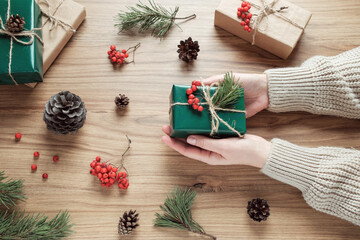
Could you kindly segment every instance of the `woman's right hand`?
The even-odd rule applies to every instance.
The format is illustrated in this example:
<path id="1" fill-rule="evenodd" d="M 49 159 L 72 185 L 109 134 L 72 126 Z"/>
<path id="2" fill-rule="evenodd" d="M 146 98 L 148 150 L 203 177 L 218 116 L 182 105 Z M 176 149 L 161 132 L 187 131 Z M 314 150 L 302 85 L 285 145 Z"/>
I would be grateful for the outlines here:
<path id="1" fill-rule="evenodd" d="M 268 87 L 268 82 L 266 74 L 251 74 L 233 73 L 235 77 L 235 80 L 239 80 L 239 82 L 244 89 L 245 94 L 245 98 L 246 116 L 248 118 L 263 110 L 267 108 L 269 104 Z M 202 80 L 205 85 L 209 85 L 215 82 L 221 81 L 224 79 L 224 75 L 217 75 Z"/>

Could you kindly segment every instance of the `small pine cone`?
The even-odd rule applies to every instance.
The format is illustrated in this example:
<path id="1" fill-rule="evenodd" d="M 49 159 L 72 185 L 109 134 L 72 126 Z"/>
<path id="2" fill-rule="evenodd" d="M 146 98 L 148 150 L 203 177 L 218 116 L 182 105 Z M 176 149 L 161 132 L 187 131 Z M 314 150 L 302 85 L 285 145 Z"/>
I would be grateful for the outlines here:
<path id="1" fill-rule="evenodd" d="M 16 33 L 20 32 L 24 30 L 24 26 L 25 22 L 23 17 L 20 17 L 17 13 L 16 16 L 12 15 L 7 20 L 5 24 L 7 30 L 11 32 Z"/>
<path id="2" fill-rule="evenodd" d="M 179 50 L 178 48 L 177 52 L 179 53 L 179 59 L 180 59 L 186 62 L 189 62 L 197 59 L 198 53 L 200 51 L 198 41 L 193 41 L 191 37 L 188 38 L 188 39 L 184 41 L 180 41 L 180 45 L 178 45 Z"/>
<path id="3" fill-rule="evenodd" d="M 118 94 L 120 95 L 115 98 L 115 103 L 120 110 L 122 110 L 126 108 L 126 107 L 129 103 L 130 99 L 123 94 Z"/>
<path id="4" fill-rule="evenodd" d="M 134 211 L 130 210 L 129 212 L 124 211 L 123 217 L 120 217 L 120 218 L 118 226 L 118 233 L 124 235 L 125 235 L 129 234 L 139 226 L 138 222 L 139 218 L 138 219 L 139 214 Z"/>
<path id="5" fill-rule="evenodd" d="M 247 212 L 252 219 L 259 222 L 267 220 L 267 219 L 270 215 L 270 208 L 266 200 L 258 198 L 256 199 L 252 199 L 252 200 L 248 202 L 247 211 Z"/>

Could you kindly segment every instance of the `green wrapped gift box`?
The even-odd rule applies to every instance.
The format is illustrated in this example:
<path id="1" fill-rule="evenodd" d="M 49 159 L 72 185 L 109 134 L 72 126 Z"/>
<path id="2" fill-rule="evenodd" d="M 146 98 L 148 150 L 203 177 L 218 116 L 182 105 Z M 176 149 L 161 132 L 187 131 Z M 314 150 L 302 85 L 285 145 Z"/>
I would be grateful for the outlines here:
<path id="1" fill-rule="evenodd" d="M 205 109 L 201 112 L 195 110 L 189 105 L 172 105 L 175 103 L 187 103 L 188 97 L 187 99 L 186 89 L 190 88 L 188 86 L 173 85 L 170 97 L 170 124 L 172 129 L 170 135 L 171 137 L 184 138 L 190 135 L 205 135 L 209 136 L 211 132 L 211 117 L 207 105 L 203 105 Z M 217 115 L 243 135 L 246 133 L 246 117 L 244 113 L 225 111 L 217 111 Z M 230 130 L 227 126 L 220 122 L 219 129 L 214 135 L 214 137 L 225 137 L 238 136 L 237 133 Z M 245 110 L 244 96 L 240 96 L 237 103 L 235 105 L 235 109 L 240 110 Z M 204 102 L 201 96 L 201 91 L 196 91 L 195 96 L 200 98 L 200 102 Z M 215 92 L 217 87 L 210 88 L 211 97 Z"/>
<path id="2" fill-rule="evenodd" d="M 13 40 L 13 47 L 11 53 L 11 64 L 10 68 L 11 74 L 17 83 L 20 84 L 36 82 L 42 82 L 43 76 L 43 60 L 42 56 L 43 52 L 43 47 L 40 41 L 34 36 L 34 42 L 30 45 L 25 45 Z M 19 16 L 24 17 L 25 24 L 24 27 L 26 31 L 42 27 L 41 10 L 34 0 L 10 0 L 10 15 L 14 15 L 19 14 Z M 9 74 L 10 46 L 11 36 L 2 33 L 0 36 L 0 85 L 15 84 Z M 4 25 L 7 19 L 8 0 L 0 0 L 0 16 Z M 27 42 L 30 38 L 26 36 L 18 36 L 19 40 Z M 41 37 L 41 31 L 35 31 L 37 35 Z"/>

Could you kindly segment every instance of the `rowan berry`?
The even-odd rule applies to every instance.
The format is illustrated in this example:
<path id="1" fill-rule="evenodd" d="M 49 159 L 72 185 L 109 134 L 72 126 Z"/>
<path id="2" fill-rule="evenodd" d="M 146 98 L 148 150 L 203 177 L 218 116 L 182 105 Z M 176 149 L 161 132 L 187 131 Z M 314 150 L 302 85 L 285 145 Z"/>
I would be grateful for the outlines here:
<path id="1" fill-rule="evenodd" d="M 97 173 L 100 172 L 101 168 L 100 166 L 95 166 L 95 170 Z"/>
<path id="2" fill-rule="evenodd" d="M 59 157 L 56 155 L 54 155 L 53 158 L 53 162 L 58 162 L 59 161 Z M 95 167 L 96 164 L 96 163 L 97 162 L 93 161 Z"/>
<path id="3" fill-rule="evenodd" d="M 199 106 L 200 105 L 195 104 L 191 105 L 193 106 L 193 109 L 197 110 Z"/>
<path id="4" fill-rule="evenodd" d="M 46 173 L 45 172 L 42 176 L 43 179 L 47 179 L 48 178 L 48 174 Z"/>
<path id="5" fill-rule="evenodd" d="M 101 179 L 102 177 L 102 173 L 98 173 L 97 175 L 98 179 Z"/>
<path id="6" fill-rule="evenodd" d="M 38 165 L 34 164 L 32 165 L 31 166 L 31 170 L 36 171 L 37 170 L 37 166 Z"/>
<path id="7" fill-rule="evenodd" d="M 112 53 L 113 52 L 109 50 L 107 53 L 109 54 L 107 55 L 111 55 Z"/>
<path id="8" fill-rule="evenodd" d="M 200 102 L 199 98 L 195 98 L 194 101 L 195 104 L 198 104 Z"/>
<path id="9" fill-rule="evenodd" d="M 187 97 L 190 99 L 194 99 L 195 97 L 195 95 L 191 94 Z"/>
<path id="10" fill-rule="evenodd" d="M 244 27 L 244 30 L 248 30 L 249 28 L 248 24 L 247 26 L 246 24 Z"/>
<path id="11" fill-rule="evenodd" d="M 118 167 L 113 167 L 112 170 L 115 174 L 116 173 L 118 169 L 116 168 Z"/>
<path id="12" fill-rule="evenodd" d="M 124 56 L 126 58 L 130 57 L 129 56 L 128 53 L 125 53 Z"/>
<path id="13" fill-rule="evenodd" d="M 112 170 L 112 166 L 110 165 L 107 166 L 107 171 L 110 172 Z"/>
<path id="14" fill-rule="evenodd" d="M 193 90 L 190 88 L 186 90 L 187 95 L 189 95 L 193 93 Z"/>
<path id="15" fill-rule="evenodd" d="M 107 173 L 107 169 L 104 167 L 102 167 L 100 171 L 102 173 Z"/>
<path id="16" fill-rule="evenodd" d="M 188 104 L 191 105 L 194 103 L 194 99 L 188 99 Z"/>
<path id="17" fill-rule="evenodd" d="M 247 16 L 248 19 L 251 19 L 252 18 L 252 14 L 250 13 L 248 13 Z"/>
<path id="18" fill-rule="evenodd" d="M 242 19 L 246 18 L 246 14 L 244 12 L 241 16 L 241 18 L 244 18 Z"/>
<path id="19" fill-rule="evenodd" d="M 96 173 L 97 172 L 93 169 L 91 169 L 90 172 L 90 174 L 95 175 Z"/>
<path id="20" fill-rule="evenodd" d="M 116 57 L 112 57 L 111 60 L 114 64 L 117 60 Z"/>
<path id="21" fill-rule="evenodd" d="M 241 16 L 241 12 L 239 10 L 237 13 L 238 18 L 239 17 Z"/>
<path id="22" fill-rule="evenodd" d="M 110 48 L 113 52 L 114 51 L 116 50 L 116 46 L 115 45 L 111 45 Z"/>
<path id="23" fill-rule="evenodd" d="M 90 167 L 94 169 L 96 165 L 96 162 L 92 162 L 90 165 Z"/>
<path id="24" fill-rule="evenodd" d="M 198 109 L 199 112 L 202 112 L 203 110 L 203 106 L 199 106 Z"/>
<path id="25" fill-rule="evenodd" d="M 34 158 L 39 158 L 40 154 L 40 153 L 36 151 L 37 152 L 34 152 L 33 156 L 34 154 Z"/>
<path id="26" fill-rule="evenodd" d="M 20 141 L 20 140 L 22 136 L 22 134 L 20 133 L 16 133 L 15 135 L 15 139 L 16 141 Z"/>
<path id="27" fill-rule="evenodd" d="M 108 174 L 106 173 L 104 173 L 102 177 L 104 178 L 108 178 Z"/>
<path id="28" fill-rule="evenodd" d="M 201 82 L 199 81 L 195 81 L 195 85 L 197 86 L 201 86 Z"/>
<path id="29" fill-rule="evenodd" d="M 244 0 L 241 5 L 243 7 L 247 6 L 247 4 Z"/>
<path id="30" fill-rule="evenodd" d="M 123 53 L 125 54 L 127 51 L 126 49 L 123 49 L 122 52 Z"/>

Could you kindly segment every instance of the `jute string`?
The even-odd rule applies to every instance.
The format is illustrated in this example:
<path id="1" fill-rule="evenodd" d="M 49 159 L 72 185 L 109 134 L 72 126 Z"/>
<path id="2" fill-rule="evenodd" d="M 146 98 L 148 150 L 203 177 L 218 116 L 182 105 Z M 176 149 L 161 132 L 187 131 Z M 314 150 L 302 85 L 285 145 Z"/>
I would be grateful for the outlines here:
<path id="1" fill-rule="evenodd" d="M 41 28 L 36 28 L 29 30 L 25 30 L 18 33 L 14 33 L 7 30 L 2 19 L 0 18 L 0 35 L 6 35 L 10 37 L 9 61 L 8 69 L 9 73 L 9 75 L 16 86 L 18 84 L 12 74 L 11 70 L 12 58 L 13 45 L 13 41 L 15 41 L 20 44 L 25 45 L 30 45 L 34 42 L 35 36 L 43 45 L 43 42 L 39 35 L 34 32 L 43 29 Z M 7 15 L 6 19 L 9 19 L 10 15 L 10 11 L 11 1 L 9 0 L 8 1 Z M 27 37 L 29 41 L 24 41 L 17 38 L 20 37 Z"/>
<path id="2" fill-rule="evenodd" d="M 273 14 L 287 22 L 301 29 L 305 28 L 301 26 L 287 17 L 281 14 L 280 11 L 283 9 L 277 10 L 273 8 L 274 4 L 278 2 L 278 0 L 270 0 L 270 3 L 265 0 L 261 0 L 262 4 L 262 6 L 257 5 L 257 4 L 250 1 L 251 5 L 256 8 L 260 10 L 254 22 L 252 27 L 254 31 L 252 39 L 252 45 L 256 44 L 255 43 L 257 33 L 259 29 L 260 24 L 264 18 L 265 20 L 266 18 L 266 24 L 263 30 L 265 30 L 268 26 L 268 19 L 267 21 L 268 16 Z"/>
<path id="3" fill-rule="evenodd" d="M 222 123 L 229 129 L 240 137 L 243 137 L 243 135 L 229 124 L 220 117 L 217 112 L 218 111 L 234 112 L 239 113 L 245 113 L 247 112 L 243 110 L 231 109 L 217 107 L 213 102 L 213 98 L 215 97 L 218 92 L 219 88 L 218 87 L 216 91 L 211 97 L 210 92 L 211 87 L 215 86 L 218 83 L 214 83 L 209 86 L 205 86 L 202 81 L 201 83 L 202 87 L 201 89 L 203 97 L 205 101 L 204 103 L 201 103 L 201 105 L 208 105 L 209 111 L 211 118 L 211 129 L 210 136 L 212 136 L 219 131 L 220 122 Z M 190 105 L 187 103 L 182 103 L 178 102 L 170 105 L 171 109 L 173 106 L 182 105 Z"/>
<path id="4" fill-rule="evenodd" d="M 56 17 L 55 16 L 56 13 L 61 6 L 63 4 L 64 0 L 60 0 L 58 5 L 57 6 L 54 10 L 52 14 L 50 13 L 51 11 L 50 4 L 48 0 L 39 0 L 38 3 L 39 7 L 40 6 L 42 13 L 42 15 L 46 17 L 47 19 L 43 24 L 43 26 L 49 22 L 50 22 L 51 26 L 50 31 L 51 31 L 57 27 L 59 25 L 66 30 L 67 29 L 75 33 L 76 31 L 72 25 L 67 23 Z M 43 7 L 41 7 L 41 4 L 43 4 L 47 6 L 47 9 Z"/>

